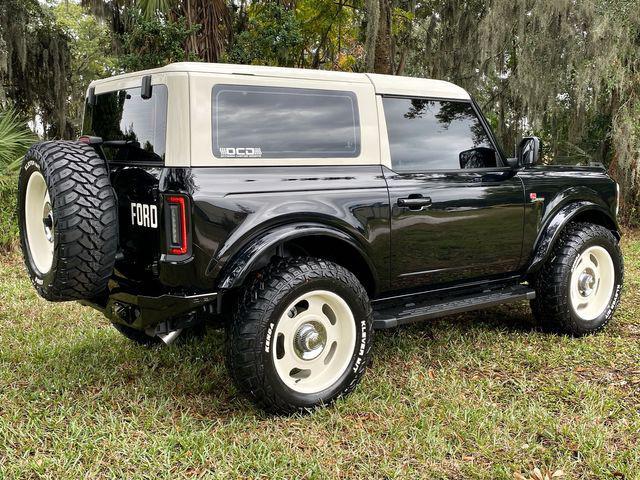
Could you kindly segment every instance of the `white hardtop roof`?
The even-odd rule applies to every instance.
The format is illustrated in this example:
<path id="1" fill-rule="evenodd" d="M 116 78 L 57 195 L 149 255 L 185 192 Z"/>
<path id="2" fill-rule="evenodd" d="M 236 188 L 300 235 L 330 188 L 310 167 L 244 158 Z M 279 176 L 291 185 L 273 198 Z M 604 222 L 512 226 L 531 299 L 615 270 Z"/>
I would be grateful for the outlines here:
<path id="1" fill-rule="evenodd" d="M 469 100 L 471 96 L 462 88 L 449 82 L 438 80 L 399 76 L 362 73 L 352 73 L 323 70 L 245 65 L 194 62 L 182 62 L 169 64 L 163 67 L 149 70 L 125 74 L 91 82 L 91 87 L 114 80 L 145 75 L 178 72 L 196 73 L 252 75 L 266 77 L 272 77 L 353 83 L 372 83 L 377 94 L 422 96 L 449 99 Z"/>

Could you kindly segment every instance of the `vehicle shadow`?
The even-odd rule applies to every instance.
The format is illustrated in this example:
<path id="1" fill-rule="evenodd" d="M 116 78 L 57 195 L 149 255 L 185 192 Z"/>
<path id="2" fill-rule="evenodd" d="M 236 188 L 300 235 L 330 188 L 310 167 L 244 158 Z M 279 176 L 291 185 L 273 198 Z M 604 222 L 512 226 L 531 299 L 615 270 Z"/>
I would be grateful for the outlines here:
<path id="1" fill-rule="evenodd" d="M 110 327 L 88 330 L 69 337 L 42 343 L 28 352 L 19 365 L 13 366 L 21 371 L 14 381 L 26 390 L 46 393 L 56 403 L 72 398 L 81 403 L 89 401 L 93 404 L 114 405 L 125 411 L 155 408 L 173 417 L 185 415 L 193 419 L 231 418 L 236 415 L 263 415 L 237 392 L 228 375 L 224 363 L 224 331 L 210 329 L 203 337 L 182 339 L 169 346 L 156 346 L 146 347 L 135 344 Z"/>
<path id="2" fill-rule="evenodd" d="M 60 343 L 45 347 L 37 353 L 40 364 L 35 367 L 48 373 L 32 376 L 30 388 L 43 388 L 58 392 L 71 389 L 84 393 L 92 391 L 96 402 L 150 402 L 154 405 L 163 404 L 171 416 L 187 415 L 191 419 L 211 420 L 218 418 L 228 421 L 237 416 L 265 418 L 266 414 L 256 409 L 237 392 L 228 375 L 224 363 L 224 330 L 210 328 L 201 336 L 183 338 L 168 346 L 144 347 L 133 344 L 113 329 L 101 329 L 97 333 L 84 337 L 69 338 Z M 428 349 L 430 341 L 445 333 L 463 333 L 473 330 L 494 330 L 504 332 L 521 332 L 536 331 L 535 323 L 527 306 L 500 307 L 446 317 L 442 319 L 384 331 L 376 332 L 376 355 L 380 355 L 381 350 L 393 350 L 387 339 L 393 337 L 403 342 L 418 342 Z M 392 351 L 383 355 L 386 361 L 394 362 L 393 355 L 403 355 Z"/>

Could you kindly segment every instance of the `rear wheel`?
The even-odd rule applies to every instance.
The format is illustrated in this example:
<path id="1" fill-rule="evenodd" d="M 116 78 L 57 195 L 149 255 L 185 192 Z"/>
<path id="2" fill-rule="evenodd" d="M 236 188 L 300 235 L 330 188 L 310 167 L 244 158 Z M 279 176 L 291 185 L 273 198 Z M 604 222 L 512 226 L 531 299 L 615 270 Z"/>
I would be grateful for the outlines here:
<path id="1" fill-rule="evenodd" d="M 536 317 L 543 325 L 573 335 L 582 335 L 599 331 L 607 325 L 618 305 L 623 282 L 623 260 L 617 240 L 609 230 L 599 225 L 583 223 L 575 223 L 568 226 L 559 240 L 550 259 L 544 266 L 533 282 L 536 290 L 536 299 L 532 301 L 532 309 Z"/>
<path id="2" fill-rule="evenodd" d="M 372 314 L 366 291 L 351 272 L 334 263 L 312 258 L 298 258 L 279 261 L 267 267 L 261 276 L 247 291 L 228 329 L 227 346 L 227 362 L 230 373 L 239 389 L 260 407 L 273 412 L 290 413 L 329 403 L 353 390 L 362 376 L 369 361 L 372 338 Z"/>

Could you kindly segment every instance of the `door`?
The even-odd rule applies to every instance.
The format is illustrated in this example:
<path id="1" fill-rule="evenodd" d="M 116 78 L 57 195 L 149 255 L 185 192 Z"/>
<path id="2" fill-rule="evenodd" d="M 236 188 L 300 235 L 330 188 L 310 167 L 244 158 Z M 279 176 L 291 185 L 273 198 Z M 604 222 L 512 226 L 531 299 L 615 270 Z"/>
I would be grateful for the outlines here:
<path id="1" fill-rule="evenodd" d="M 521 255 L 524 211 L 523 184 L 514 170 L 507 166 L 471 102 L 385 96 L 382 100 L 389 144 L 389 167 L 384 169 L 389 191 L 391 208 L 391 284 L 393 289 L 404 289 L 435 286 L 509 274 L 517 269 Z"/>

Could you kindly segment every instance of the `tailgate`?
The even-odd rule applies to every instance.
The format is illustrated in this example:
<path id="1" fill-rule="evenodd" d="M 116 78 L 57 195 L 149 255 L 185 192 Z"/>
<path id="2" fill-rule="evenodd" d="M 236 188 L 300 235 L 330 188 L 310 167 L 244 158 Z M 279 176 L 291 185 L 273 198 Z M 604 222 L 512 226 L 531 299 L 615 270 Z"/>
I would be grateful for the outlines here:
<path id="1" fill-rule="evenodd" d="M 161 208 L 158 193 L 158 183 L 162 168 L 123 166 L 111 166 L 111 181 L 118 199 L 120 252 L 116 261 L 116 272 L 127 279 L 141 281 L 150 280 L 157 276 L 157 262 L 160 256 L 161 230 L 162 222 L 160 213 Z"/>

